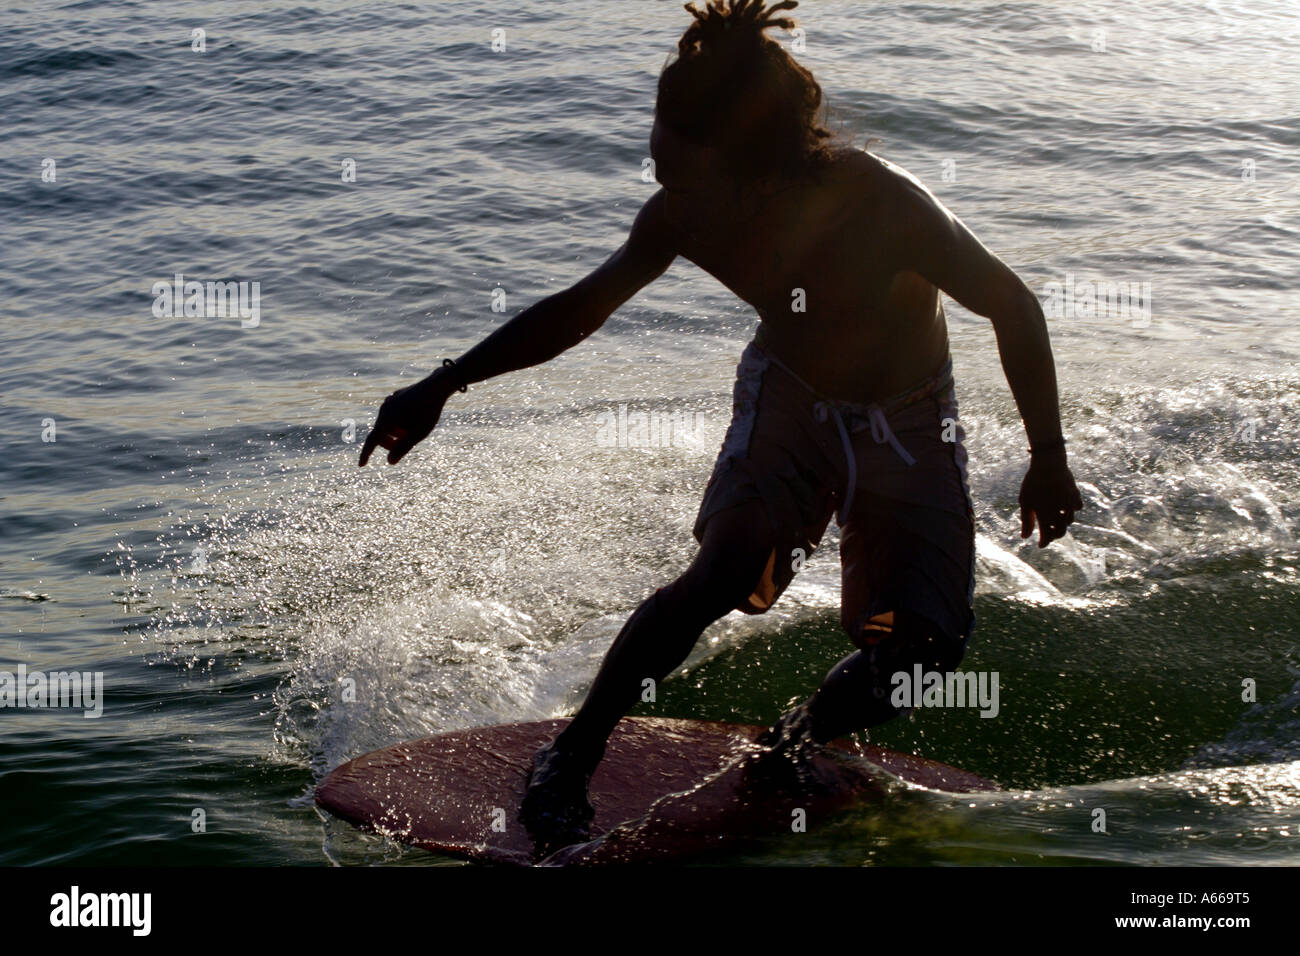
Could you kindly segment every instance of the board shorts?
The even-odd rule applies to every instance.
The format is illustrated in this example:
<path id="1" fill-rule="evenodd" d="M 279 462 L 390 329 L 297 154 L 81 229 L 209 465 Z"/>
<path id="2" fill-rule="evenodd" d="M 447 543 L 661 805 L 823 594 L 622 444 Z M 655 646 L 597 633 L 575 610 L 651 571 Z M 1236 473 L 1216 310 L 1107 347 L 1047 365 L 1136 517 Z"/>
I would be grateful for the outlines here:
<path id="1" fill-rule="evenodd" d="M 833 515 L 841 529 L 842 625 L 858 646 L 877 643 L 867 622 L 886 612 L 908 611 L 930 622 L 949 646 L 949 659 L 960 660 L 974 627 L 974 516 L 950 359 L 933 376 L 895 396 L 866 406 L 823 396 L 755 342 L 745 349 L 737 370 L 732 418 L 692 532 L 700 541 L 712 515 L 755 499 L 762 503 L 774 536 L 774 550 L 761 581 L 738 610 L 754 615 L 769 610 L 815 550 Z"/>

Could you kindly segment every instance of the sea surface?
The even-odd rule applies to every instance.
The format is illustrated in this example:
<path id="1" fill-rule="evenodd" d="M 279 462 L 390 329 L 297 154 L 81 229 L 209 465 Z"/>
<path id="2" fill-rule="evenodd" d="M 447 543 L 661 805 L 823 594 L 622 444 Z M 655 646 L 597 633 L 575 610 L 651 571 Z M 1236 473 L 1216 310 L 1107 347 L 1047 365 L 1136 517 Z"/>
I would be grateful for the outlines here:
<path id="1" fill-rule="evenodd" d="M 436 433 L 399 467 L 356 468 L 357 449 L 382 397 L 470 346 L 511 315 L 576 281 L 615 251 L 654 185 L 642 179 L 657 76 L 689 18 L 676 1 L 560 0 L 421 2 L 2 2 L 0 32 L 0 670 L 103 674 L 102 716 L 68 708 L 0 708 L 0 864 L 432 864 L 453 862 L 362 834 L 314 809 L 312 787 L 334 765 L 368 750 L 438 731 L 571 714 L 625 615 L 690 561 L 692 520 L 729 417 L 734 367 L 757 322 L 753 310 L 683 259 L 565 356 L 454 396 Z M 964 668 L 1000 675 L 998 716 L 935 707 L 872 732 L 871 741 L 982 773 L 1006 791 L 969 798 L 901 787 L 825 827 L 707 860 L 756 864 L 1279 864 L 1300 862 L 1300 428 L 1300 308 L 1300 13 L 1286 0 L 911 3 L 811 0 L 800 5 L 802 61 L 823 84 L 835 130 L 919 177 L 1050 305 L 1052 331 L 1072 464 L 1087 506 L 1067 539 L 1043 551 L 1020 539 L 1015 505 L 1026 445 L 988 321 L 947 303 L 978 525 L 977 629 Z M 642 714 L 765 723 L 808 693 L 850 646 L 838 626 L 838 564 L 834 530 L 771 614 L 721 620 Z M 154 283 L 191 279 L 259 283 L 257 319 L 156 314 Z M 624 407 L 690 424 L 679 440 L 603 441 L 601 427 Z M 1079 293 L 1087 287 L 1131 290 L 1130 309 Z"/>

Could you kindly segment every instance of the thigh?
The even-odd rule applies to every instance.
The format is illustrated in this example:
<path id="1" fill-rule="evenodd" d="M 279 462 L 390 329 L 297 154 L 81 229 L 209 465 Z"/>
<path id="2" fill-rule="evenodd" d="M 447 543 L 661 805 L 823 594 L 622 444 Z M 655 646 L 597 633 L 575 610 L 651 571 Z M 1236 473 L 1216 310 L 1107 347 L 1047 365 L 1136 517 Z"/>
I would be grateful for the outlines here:
<path id="1" fill-rule="evenodd" d="M 733 606 L 745 614 L 762 614 L 771 608 L 818 546 L 833 510 L 829 496 L 823 496 L 825 504 L 806 518 L 787 503 L 793 496 L 778 475 L 769 473 L 760 479 L 758 491 L 741 489 L 735 500 L 723 510 L 714 512 L 702 526 L 701 549 L 695 562 L 716 577 L 729 578 L 728 569 L 752 585 Z"/>
<path id="2" fill-rule="evenodd" d="M 749 351 L 739 370 L 733 419 L 706 490 L 693 529 L 702 546 L 699 563 L 710 570 L 728 563 L 736 549 L 744 553 L 738 572 L 753 585 L 734 606 L 742 612 L 759 615 L 771 607 L 817 547 L 831 515 L 838 476 L 818 438 L 811 412 L 812 400 L 764 360 L 761 352 Z"/>
<path id="3" fill-rule="evenodd" d="M 867 498 L 854 511 L 841 534 L 842 594 L 841 618 L 843 627 L 857 646 L 871 645 L 894 629 L 898 614 L 907 614 L 914 622 L 913 631 L 929 629 L 963 649 L 973 628 L 973 586 L 974 530 L 972 515 Z"/>
<path id="4" fill-rule="evenodd" d="M 696 595 L 704 591 L 716 597 L 729 610 L 738 606 L 760 588 L 765 575 L 770 572 L 775 551 L 775 541 L 762 500 L 755 498 L 740 502 L 713 515 L 703 530 L 700 548 L 688 569 L 676 583 L 679 588 Z"/>

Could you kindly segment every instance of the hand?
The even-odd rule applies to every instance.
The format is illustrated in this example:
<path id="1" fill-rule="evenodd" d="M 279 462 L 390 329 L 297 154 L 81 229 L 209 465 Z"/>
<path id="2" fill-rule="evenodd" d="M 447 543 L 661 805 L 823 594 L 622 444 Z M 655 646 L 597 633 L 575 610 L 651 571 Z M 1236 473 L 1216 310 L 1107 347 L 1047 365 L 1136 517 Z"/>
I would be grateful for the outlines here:
<path id="1" fill-rule="evenodd" d="M 419 442 L 429 435 L 439 420 L 442 410 L 454 387 L 447 380 L 448 376 L 440 369 L 420 382 L 391 394 L 382 403 L 375 423 L 364 443 L 360 455 L 359 466 L 365 467 L 376 445 L 389 449 L 387 460 L 390 465 L 396 464 Z"/>
<path id="2" fill-rule="evenodd" d="M 1062 453 L 1059 457 L 1031 458 L 1031 464 L 1022 484 L 1019 499 L 1021 509 L 1022 539 L 1032 536 L 1036 519 L 1040 533 L 1039 548 L 1045 547 L 1052 541 L 1062 537 L 1074 519 L 1074 514 L 1083 507 L 1081 496 Z"/>

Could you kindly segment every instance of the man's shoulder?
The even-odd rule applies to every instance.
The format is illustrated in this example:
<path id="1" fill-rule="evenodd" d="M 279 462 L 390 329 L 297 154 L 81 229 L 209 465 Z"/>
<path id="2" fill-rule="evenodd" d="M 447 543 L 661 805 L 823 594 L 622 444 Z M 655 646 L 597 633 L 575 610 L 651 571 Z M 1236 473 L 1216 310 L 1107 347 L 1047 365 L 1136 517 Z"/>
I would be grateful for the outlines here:
<path id="1" fill-rule="evenodd" d="M 931 203 L 938 202 L 933 194 L 920 178 L 902 166 L 861 149 L 855 168 L 864 185 L 873 189 L 879 197 L 897 202 L 920 201 Z"/>
<path id="2" fill-rule="evenodd" d="M 643 203 L 634 220 L 626 240 L 610 261 L 619 267 L 632 269 L 632 275 L 655 277 L 661 274 L 679 254 L 679 244 L 676 232 L 670 224 L 664 210 L 664 191 L 662 187 Z"/>
<path id="3" fill-rule="evenodd" d="M 829 166 L 831 172 L 830 185 L 843 205 L 852 207 L 856 212 L 869 214 L 875 217 L 896 214 L 917 203 L 931 203 L 937 201 L 920 179 L 904 168 L 864 149 L 845 147 L 836 151 Z"/>
<path id="4" fill-rule="evenodd" d="M 873 221 L 888 229 L 894 243 L 906 243 L 909 237 L 920 238 L 929 235 L 935 227 L 950 221 L 952 214 L 919 177 L 903 167 L 861 149 L 852 166 L 858 189 L 864 196 L 863 209 L 869 212 Z"/>
<path id="5" fill-rule="evenodd" d="M 678 246 L 678 235 L 666 212 L 666 191 L 661 187 L 654 192 L 642 205 L 635 218 L 629 237 L 629 243 L 641 248 L 676 253 Z"/>

